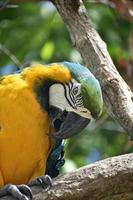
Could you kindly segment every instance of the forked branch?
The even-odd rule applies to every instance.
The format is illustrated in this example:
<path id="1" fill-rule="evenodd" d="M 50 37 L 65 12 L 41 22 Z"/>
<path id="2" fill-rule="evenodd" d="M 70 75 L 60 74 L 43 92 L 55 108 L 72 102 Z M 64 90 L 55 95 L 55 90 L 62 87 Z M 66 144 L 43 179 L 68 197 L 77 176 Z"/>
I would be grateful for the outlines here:
<path id="1" fill-rule="evenodd" d="M 107 50 L 106 45 L 101 38 L 94 28 L 91 21 L 90 17 L 89 17 L 82 1 L 83 0 L 53 0 L 53 2 L 65 23 L 67 27 L 71 37 L 73 44 L 77 49 L 80 53 L 86 66 L 90 69 L 100 82 L 102 88 L 104 100 L 107 110 L 121 125 L 129 134 L 132 141 L 133 139 L 133 94 L 128 86 L 122 78 L 115 67 L 111 59 Z"/>

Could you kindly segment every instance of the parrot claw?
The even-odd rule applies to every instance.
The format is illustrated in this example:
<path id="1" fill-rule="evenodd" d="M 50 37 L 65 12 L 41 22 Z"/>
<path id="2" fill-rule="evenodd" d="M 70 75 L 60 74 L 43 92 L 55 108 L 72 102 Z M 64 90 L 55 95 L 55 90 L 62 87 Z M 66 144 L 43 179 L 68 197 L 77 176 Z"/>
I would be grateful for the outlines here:
<path id="1" fill-rule="evenodd" d="M 52 185 L 52 180 L 50 176 L 48 175 L 43 175 L 45 176 L 41 176 L 34 180 L 30 183 L 28 184 L 30 187 L 33 186 L 40 186 L 41 184 L 42 188 L 46 189 L 45 188 L 49 186 L 51 187 Z"/>
<path id="2" fill-rule="evenodd" d="M 32 192 L 30 188 L 26 185 L 22 184 L 23 185 L 18 185 L 8 184 L 4 186 L 0 191 L 0 197 L 7 196 L 5 195 L 10 195 L 16 199 L 21 200 L 27 200 L 32 199 Z"/>

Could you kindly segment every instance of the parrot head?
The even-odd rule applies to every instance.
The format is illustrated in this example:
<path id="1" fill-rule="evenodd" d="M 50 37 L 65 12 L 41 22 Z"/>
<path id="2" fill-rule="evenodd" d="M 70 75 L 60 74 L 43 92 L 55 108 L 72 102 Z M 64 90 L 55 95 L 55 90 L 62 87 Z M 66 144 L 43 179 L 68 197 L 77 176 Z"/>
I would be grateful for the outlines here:
<path id="1" fill-rule="evenodd" d="M 80 132 L 87 126 L 89 122 L 96 119 L 100 116 L 102 112 L 103 102 L 101 88 L 98 81 L 88 69 L 82 65 L 68 62 L 64 62 L 59 64 L 65 67 L 70 71 L 71 77 L 72 77 L 70 81 L 66 83 L 56 83 L 52 84 L 49 88 L 49 110 L 50 118 L 54 127 L 55 131 L 53 134 L 56 139 L 65 139 L 70 137 Z"/>

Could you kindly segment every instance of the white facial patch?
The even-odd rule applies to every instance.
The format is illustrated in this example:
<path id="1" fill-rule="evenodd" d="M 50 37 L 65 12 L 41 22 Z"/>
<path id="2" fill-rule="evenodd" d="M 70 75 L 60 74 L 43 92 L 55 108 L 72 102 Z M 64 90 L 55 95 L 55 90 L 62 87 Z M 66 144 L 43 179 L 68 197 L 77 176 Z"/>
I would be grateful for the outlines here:
<path id="1" fill-rule="evenodd" d="M 65 110 L 70 112 L 74 112 L 83 117 L 93 120 L 93 118 L 90 111 L 84 107 L 83 103 L 83 99 L 81 93 L 81 84 L 77 82 L 74 79 L 67 84 L 54 84 L 50 87 L 49 92 L 49 104 L 56 107 L 60 108 L 61 110 Z"/>
<path id="2" fill-rule="evenodd" d="M 63 85 L 59 84 L 54 84 L 50 87 L 49 92 L 49 104 L 53 106 L 55 106 L 61 109 L 62 110 L 71 111 L 73 110 L 70 106 L 66 98 L 65 97 L 64 93 L 64 89 Z"/>

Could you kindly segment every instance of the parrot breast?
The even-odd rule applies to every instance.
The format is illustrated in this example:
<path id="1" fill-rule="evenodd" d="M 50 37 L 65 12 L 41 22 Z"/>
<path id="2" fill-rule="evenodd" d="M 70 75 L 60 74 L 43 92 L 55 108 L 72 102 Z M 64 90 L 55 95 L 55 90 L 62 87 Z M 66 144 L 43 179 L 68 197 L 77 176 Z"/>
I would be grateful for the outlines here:
<path id="1" fill-rule="evenodd" d="M 48 117 L 48 113 L 43 111 L 36 98 L 34 91 L 29 86 L 21 77 L 18 73 L 17 75 L 10 75 L 1 81 L 0 88 L 0 187 L 8 183 L 19 184 L 23 183 L 27 183 L 31 180 L 35 178 L 44 174 L 48 155 L 51 148 L 50 145 L 49 135 L 50 131 L 50 126 Z"/>

